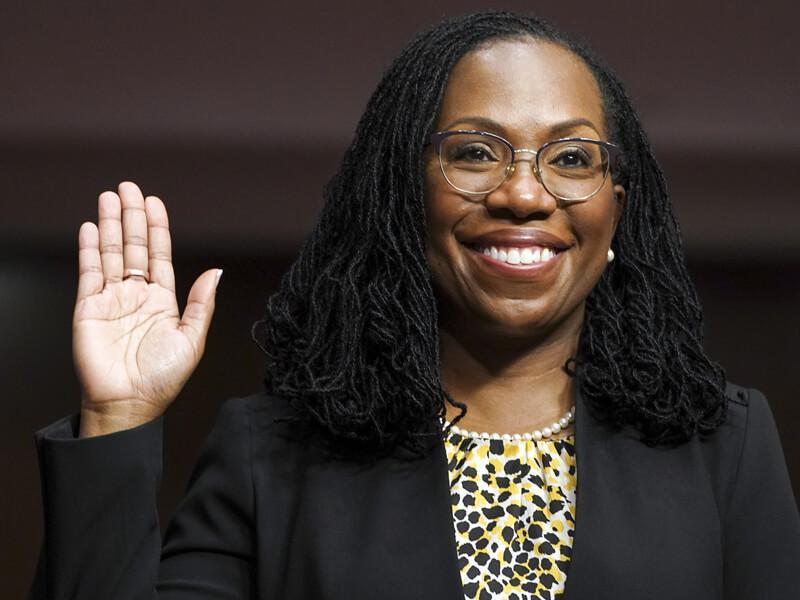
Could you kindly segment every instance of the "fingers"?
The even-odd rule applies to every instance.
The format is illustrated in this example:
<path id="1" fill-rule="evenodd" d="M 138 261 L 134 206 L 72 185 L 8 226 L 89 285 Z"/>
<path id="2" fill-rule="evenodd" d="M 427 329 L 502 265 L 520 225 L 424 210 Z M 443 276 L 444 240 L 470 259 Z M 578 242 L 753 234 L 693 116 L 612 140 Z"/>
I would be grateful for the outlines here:
<path id="1" fill-rule="evenodd" d="M 190 290 L 187 303 L 179 327 L 191 340 L 198 354 L 202 354 L 205 345 L 205 341 L 215 306 L 215 291 L 222 273 L 222 269 L 212 269 L 202 274 L 195 282 Z"/>
<path id="2" fill-rule="evenodd" d="M 79 274 L 77 300 L 80 301 L 89 296 L 102 292 L 104 284 L 104 275 L 99 246 L 99 233 L 96 225 L 91 222 L 85 222 L 80 226 L 78 237 L 79 250 L 78 254 L 79 264 Z"/>
<path id="3" fill-rule="evenodd" d="M 99 253 L 101 259 L 104 282 L 114 282 L 121 281 L 123 274 L 122 234 L 121 207 L 119 196 L 113 192 L 107 191 L 99 195 L 98 202 Z"/>
<path id="4" fill-rule="evenodd" d="M 174 272 L 172 263 L 171 242 L 167 212 L 163 202 L 155 196 L 148 196 L 145 200 L 145 212 L 148 225 L 148 252 L 150 281 L 174 292 L 175 288 Z"/>
<path id="5" fill-rule="evenodd" d="M 148 226 L 143 195 L 138 186 L 131 182 L 123 182 L 118 186 L 122 217 L 123 257 L 124 264 L 123 277 L 125 270 L 134 269 L 147 273 L 149 265 L 148 256 Z"/>
<path id="6" fill-rule="evenodd" d="M 102 277 L 105 283 L 121 282 L 130 268 L 147 273 L 149 281 L 175 292 L 175 283 L 171 252 L 171 241 L 167 212 L 162 201 L 154 196 L 144 198 L 139 187 L 131 182 L 121 182 L 118 187 L 118 194 L 107 190 L 98 197 L 98 245 Z M 90 238 L 91 234 L 87 230 L 86 235 L 87 249 L 93 243 Z M 87 262 L 87 269 L 93 269 L 95 264 Z"/>

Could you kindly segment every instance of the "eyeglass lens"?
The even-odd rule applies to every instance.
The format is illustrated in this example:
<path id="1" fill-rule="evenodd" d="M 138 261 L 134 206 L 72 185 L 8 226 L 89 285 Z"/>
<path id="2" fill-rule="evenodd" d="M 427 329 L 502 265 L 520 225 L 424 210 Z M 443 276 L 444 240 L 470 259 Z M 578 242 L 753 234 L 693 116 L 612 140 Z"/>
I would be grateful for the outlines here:
<path id="1" fill-rule="evenodd" d="M 512 149 L 500 139 L 480 134 L 459 134 L 445 136 L 440 147 L 440 161 L 444 175 L 453 186 L 460 190 L 471 193 L 487 193 L 497 188 L 506 179 L 513 156 Z M 542 183 L 549 192 L 562 199 L 582 199 L 592 195 L 602 187 L 608 172 L 609 158 L 607 149 L 602 145 L 588 141 L 559 141 L 548 145 L 540 151 L 538 163 Z"/>

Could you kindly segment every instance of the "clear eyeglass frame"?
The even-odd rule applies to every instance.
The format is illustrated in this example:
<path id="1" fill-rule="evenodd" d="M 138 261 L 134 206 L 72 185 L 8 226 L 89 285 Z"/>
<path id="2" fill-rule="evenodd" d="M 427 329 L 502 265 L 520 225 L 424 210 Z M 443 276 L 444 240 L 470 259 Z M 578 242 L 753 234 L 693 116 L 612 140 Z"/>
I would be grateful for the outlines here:
<path id="1" fill-rule="evenodd" d="M 576 202 L 585 201 L 598 193 L 603 186 L 609 174 L 615 170 L 621 157 L 621 152 L 618 146 L 610 142 L 590 138 L 576 137 L 559 138 L 544 143 L 538 149 L 516 148 L 506 139 L 494 133 L 478 130 L 448 130 L 436 132 L 430 135 L 428 143 L 434 147 L 442 174 L 450 186 L 463 193 L 473 195 L 485 195 L 497 190 L 514 173 L 517 162 L 517 154 L 522 153 L 533 154 L 532 169 L 535 177 L 548 193 L 560 200 L 567 202 Z M 502 143 L 510 150 L 511 158 L 503 176 L 497 184 L 487 190 L 475 191 L 463 189 L 454 184 L 448 177 L 442 157 L 441 148 L 444 141 L 451 136 L 465 134 L 486 136 Z M 549 147 L 566 142 L 577 142 L 594 144 L 606 152 L 607 156 L 602 180 L 594 191 L 586 195 L 578 197 L 567 197 L 556 193 L 550 189 L 544 180 L 539 162 L 541 154 Z"/>

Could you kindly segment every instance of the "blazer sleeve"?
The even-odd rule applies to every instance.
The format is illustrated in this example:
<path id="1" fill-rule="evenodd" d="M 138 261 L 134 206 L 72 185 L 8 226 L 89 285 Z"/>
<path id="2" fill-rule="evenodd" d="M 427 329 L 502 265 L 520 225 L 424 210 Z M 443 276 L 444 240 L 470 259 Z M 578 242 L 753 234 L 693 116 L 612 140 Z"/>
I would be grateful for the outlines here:
<path id="1" fill-rule="evenodd" d="M 736 479 L 724 519 L 724 572 L 725 600 L 751 600 L 763 598 L 792 598 L 800 588 L 800 520 L 776 426 L 765 396 L 756 390 L 750 390 L 746 424 Z"/>
<path id="2" fill-rule="evenodd" d="M 162 543 L 157 511 L 157 492 L 161 476 L 163 417 L 135 428 L 98 437 L 78 439 L 79 416 L 66 417 L 34 434 L 39 461 L 44 509 L 44 541 L 30 598 L 36 600 L 154 599 L 185 600 L 250 598 L 253 587 L 253 525 L 254 505 L 251 473 L 249 419 L 243 398 L 225 401 L 191 476 L 188 490 L 167 527 Z"/>

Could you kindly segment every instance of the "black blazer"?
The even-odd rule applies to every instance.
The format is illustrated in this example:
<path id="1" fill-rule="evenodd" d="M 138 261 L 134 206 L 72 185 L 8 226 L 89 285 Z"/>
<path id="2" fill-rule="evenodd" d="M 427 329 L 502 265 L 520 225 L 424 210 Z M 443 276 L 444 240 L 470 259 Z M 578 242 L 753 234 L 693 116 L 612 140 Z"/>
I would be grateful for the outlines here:
<path id="1" fill-rule="evenodd" d="M 195 469 L 187 493 L 168 526 L 162 544 L 156 512 L 156 491 L 160 476 L 162 419 L 112 435 L 79 440 L 77 414 L 36 432 L 45 514 L 45 541 L 31 596 L 34 600 L 55 599 L 306 599 L 462 600 L 444 449 L 440 443 L 425 459 L 412 460 L 400 452 L 372 463 L 329 458 L 318 446 L 289 435 L 285 423 L 274 422 L 288 410 L 283 400 L 257 395 L 226 401 Z M 759 392 L 729 386 L 730 418 L 708 441 L 694 440 L 674 448 L 649 448 L 637 440 L 634 431 L 610 432 L 592 417 L 580 397 L 576 404 L 577 503 L 575 537 L 564 597 L 568 600 L 787 599 L 800 595 L 800 522 L 776 428 L 766 400 Z"/>

